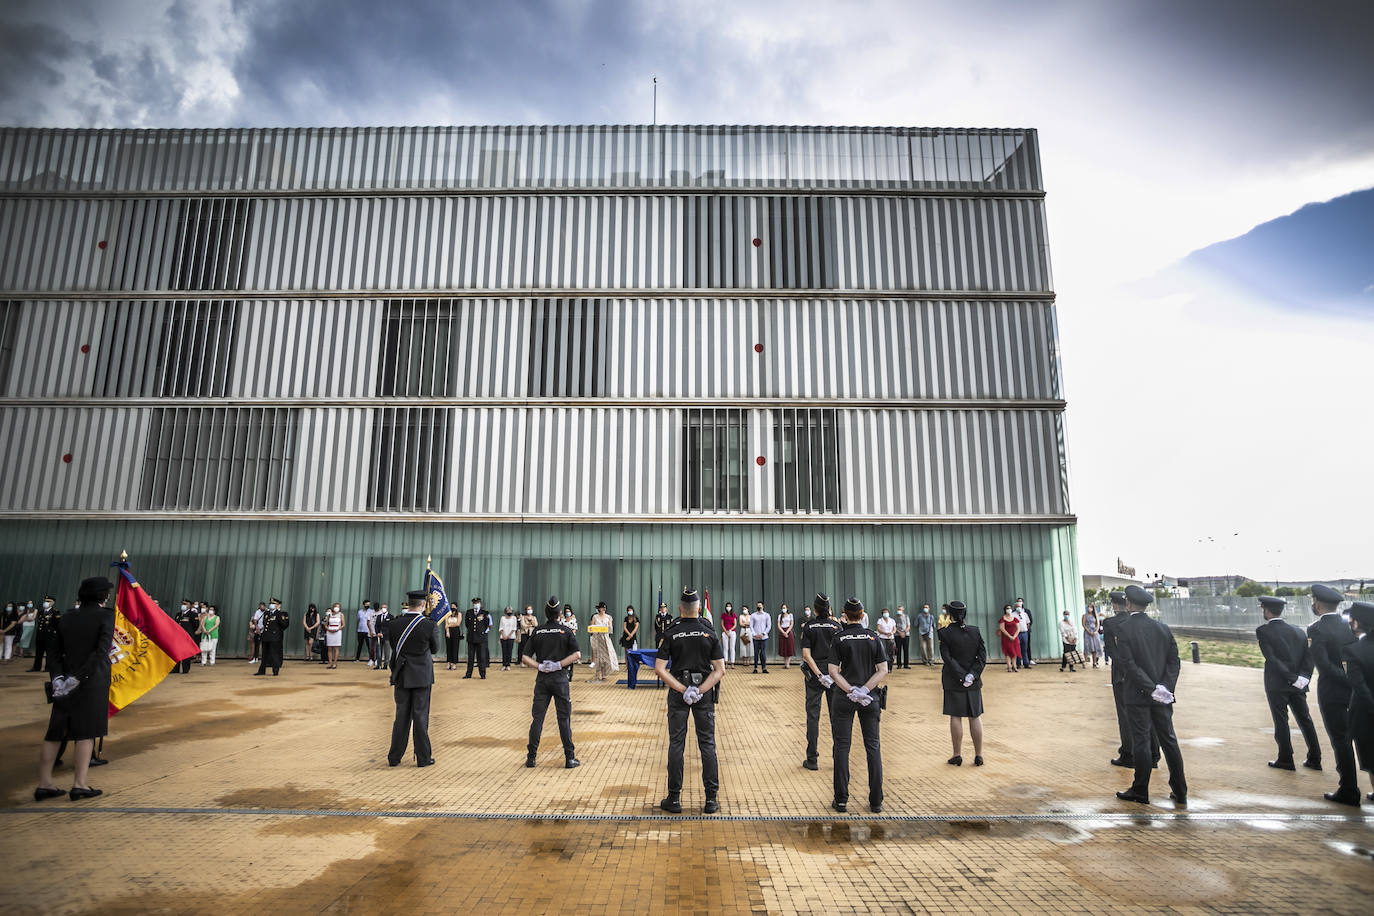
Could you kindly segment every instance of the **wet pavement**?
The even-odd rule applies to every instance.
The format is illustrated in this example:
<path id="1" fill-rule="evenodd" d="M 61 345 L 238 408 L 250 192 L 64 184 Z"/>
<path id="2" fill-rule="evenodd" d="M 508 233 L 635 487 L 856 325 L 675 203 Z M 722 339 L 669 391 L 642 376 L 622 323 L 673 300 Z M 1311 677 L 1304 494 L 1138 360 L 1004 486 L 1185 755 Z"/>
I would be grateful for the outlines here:
<path id="1" fill-rule="evenodd" d="M 1065 674 L 1048 665 L 1014 675 L 989 669 L 986 691 L 987 767 L 948 767 L 949 741 L 935 670 L 897 671 L 883 725 L 886 804 L 882 815 L 869 815 L 861 748 L 852 757 L 851 815 L 830 812 L 829 740 L 823 733 L 821 772 L 804 771 L 801 675 L 775 667 L 769 676 L 730 672 L 718 712 L 723 814 L 704 818 L 694 745 L 689 739 L 685 817 L 664 816 L 656 808 L 666 786 L 663 691 L 589 684 L 583 669 L 573 687 L 574 735 L 583 767 L 565 771 L 551 712 L 546 723 L 538 769 L 523 768 L 532 673 L 492 671 L 486 681 L 438 670 L 431 727 L 437 766 L 385 766 L 391 707 L 385 674 L 347 663 L 337 671 L 290 663 L 280 678 L 252 678 L 247 663 L 228 661 L 169 680 L 112 721 L 106 754 L 114 763 L 91 772 L 105 795 L 90 802 L 32 802 L 36 755 L 47 718 L 37 675 L 0 667 L 0 856 L 10 880 L 0 883 L 0 910 L 7 912 L 446 912 L 474 910 L 591 913 L 662 910 L 802 913 L 1030 911 L 1367 912 L 1374 886 L 1374 804 L 1358 811 L 1325 803 L 1335 773 L 1276 772 L 1259 671 L 1185 664 L 1176 719 L 1191 788 L 1187 811 L 1172 807 L 1162 769 L 1152 787 L 1157 806 L 1134 806 L 1114 799 L 1131 774 L 1109 766 L 1116 734 L 1106 670 Z M 77 855 L 62 882 L 23 877 L 53 874 L 53 856 Z"/>

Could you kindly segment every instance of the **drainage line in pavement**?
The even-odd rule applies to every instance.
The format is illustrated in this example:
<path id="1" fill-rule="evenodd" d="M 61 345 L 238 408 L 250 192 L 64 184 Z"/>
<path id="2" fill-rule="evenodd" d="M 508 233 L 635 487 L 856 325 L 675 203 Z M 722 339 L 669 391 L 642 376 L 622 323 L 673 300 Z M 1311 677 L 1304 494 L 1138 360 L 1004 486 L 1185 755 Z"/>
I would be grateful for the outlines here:
<path id="1" fill-rule="evenodd" d="M 688 821 L 750 823 L 879 822 L 886 823 L 940 823 L 977 825 L 989 823 L 1105 821 L 1124 824 L 1159 821 L 1204 822 L 1266 821 L 1277 822 L 1374 824 L 1374 818 L 1365 815 L 1275 813 L 1263 812 L 1233 813 L 1143 812 L 1139 813 L 987 814 L 837 815 L 833 814 L 768 816 L 760 815 L 580 814 L 555 815 L 403 810 L 361 810 L 273 808 L 133 807 L 63 807 L 0 808 L 0 814 L 86 814 L 283 816 L 296 817 L 378 817 L 543 822 L 673 822 Z"/>

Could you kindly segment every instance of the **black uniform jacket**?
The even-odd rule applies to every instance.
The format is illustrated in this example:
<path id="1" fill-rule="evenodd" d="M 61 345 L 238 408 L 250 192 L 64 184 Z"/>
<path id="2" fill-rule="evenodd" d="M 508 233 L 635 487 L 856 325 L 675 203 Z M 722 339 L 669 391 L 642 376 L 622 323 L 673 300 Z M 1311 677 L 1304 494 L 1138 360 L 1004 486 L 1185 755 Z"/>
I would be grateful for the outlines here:
<path id="1" fill-rule="evenodd" d="M 1342 665 L 1342 649 L 1358 639 L 1339 613 L 1328 613 L 1320 617 L 1308 627 L 1307 634 L 1311 642 L 1310 650 L 1313 662 L 1320 675 L 1317 680 L 1318 704 L 1348 706 L 1351 694 L 1350 682 Z"/>
<path id="2" fill-rule="evenodd" d="M 439 648 L 438 627 L 433 620 L 422 616 L 408 637 L 399 645 L 407 628 L 419 615 L 407 612 L 389 622 L 387 637 L 392 647 L 391 667 L 394 687 L 414 688 L 431 686 L 434 682 L 433 655 Z"/>
<path id="3" fill-rule="evenodd" d="M 1117 642 L 1112 654 L 1114 667 L 1120 664 L 1124 675 L 1123 702 L 1127 705 L 1152 705 L 1155 701 L 1150 697 L 1157 685 L 1163 685 L 1173 693 L 1180 671 L 1180 661 L 1176 641 L 1168 627 L 1143 613 L 1132 613 L 1123 621 L 1115 622 L 1112 628 Z"/>
<path id="4" fill-rule="evenodd" d="M 78 678 L 80 684 L 73 693 L 54 702 L 66 704 L 67 713 L 82 733 L 94 733 L 86 726 L 107 721 L 111 675 L 110 651 L 114 633 L 115 610 L 93 603 L 84 603 L 60 615 L 53 635 L 54 643 L 50 648 L 50 669 L 53 677 L 66 676 Z"/>
<path id="5" fill-rule="evenodd" d="M 1264 684 L 1266 692 L 1284 694 L 1300 692 L 1292 685 L 1300 675 L 1310 680 L 1313 672 L 1313 663 L 1305 632 L 1277 617 L 1256 628 L 1256 635 L 1259 646 L 1265 659 L 1264 672 Z"/>
<path id="6" fill-rule="evenodd" d="M 1344 647 L 1342 652 L 1352 693 L 1349 709 L 1352 714 L 1352 731 L 1355 726 L 1355 716 L 1360 713 L 1367 718 L 1374 715 L 1374 640 L 1367 635 Z"/>
<path id="7" fill-rule="evenodd" d="M 984 640 L 979 629 L 971 625 L 963 627 L 952 624 L 939 631 L 939 648 L 943 663 L 941 674 L 942 687 L 946 690 L 971 690 L 982 686 L 981 675 L 986 666 L 987 656 Z M 963 680 L 970 673 L 974 674 L 974 680 L 968 688 L 964 687 Z"/>

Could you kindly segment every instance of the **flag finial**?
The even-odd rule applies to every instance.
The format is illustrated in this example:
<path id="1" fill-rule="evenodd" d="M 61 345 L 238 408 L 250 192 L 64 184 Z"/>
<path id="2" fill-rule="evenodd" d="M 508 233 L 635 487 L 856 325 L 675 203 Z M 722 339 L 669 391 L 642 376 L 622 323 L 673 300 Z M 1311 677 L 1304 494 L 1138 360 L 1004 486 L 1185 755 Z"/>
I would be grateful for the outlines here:
<path id="1" fill-rule="evenodd" d="M 120 556 L 121 561 L 127 561 L 128 555 L 126 550 L 122 550 Z"/>
<path id="2" fill-rule="evenodd" d="M 430 568 L 432 564 L 432 555 L 428 555 L 426 560 L 427 564 L 427 568 Z"/>

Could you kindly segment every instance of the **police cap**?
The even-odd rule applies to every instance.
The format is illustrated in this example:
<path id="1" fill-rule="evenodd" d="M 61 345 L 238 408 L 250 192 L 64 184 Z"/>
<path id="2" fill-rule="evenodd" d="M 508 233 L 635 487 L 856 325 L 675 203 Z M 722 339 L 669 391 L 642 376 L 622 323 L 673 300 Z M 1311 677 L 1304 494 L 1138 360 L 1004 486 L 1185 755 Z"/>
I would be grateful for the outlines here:
<path id="1" fill-rule="evenodd" d="M 698 604 L 700 599 L 696 590 L 685 586 L 679 600 L 679 604 L 688 605 Z"/>
<path id="2" fill-rule="evenodd" d="M 1348 611 L 1351 618 L 1359 624 L 1361 630 L 1367 633 L 1374 632 L 1374 603 L 1363 601 L 1357 601 L 1352 603 Z"/>
<path id="3" fill-rule="evenodd" d="M 110 591 L 114 589 L 114 584 L 104 576 L 89 577 L 82 581 L 78 589 L 78 599 L 82 601 L 94 601 L 106 597 Z"/>
<path id="4" fill-rule="evenodd" d="M 1124 591 L 1114 590 L 1109 593 L 1110 603 L 1114 605 L 1126 605 L 1126 594 Z"/>
<path id="5" fill-rule="evenodd" d="M 864 609 L 863 602 L 856 597 L 852 596 L 846 600 L 844 607 L 844 613 L 847 615 L 852 614 L 857 615 L 862 613 Z"/>
<path id="6" fill-rule="evenodd" d="M 1128 603 L 1135 606 L 1145 607 L 1153 602 L 1153 596 L 1145 589 L 1137 585 L 1130 585 L 1125 590 L 1125 597 Z"/>
<path id="7" fill-rule="evenodd" d="M 1281 613 L 1286 606 L 1286 602 L 1284 598 L 1275 596 L 1259 596 L 1258 600 L 1262 607 L 1274 613 Z"/>
<path id="8" fill-rule="evenodd" d="M 831 601 L 828 595 L 821 593 L 817 593 L 813 601 L 813 608 L 817 611 L 824 609 L 828 610 L 831 606 Z"/>
<path id="9" fill-rule="evenodd" d="M 551 594 L 546 603 L 546 609 L 558 609 L 560 605 L 558 597 Z"/>
<path id="10" fill-rule="evenodd" d="M 1311 592 L 1313 600 L 1325 604 L 1338 605 L 1343 599 L 1342 594 L 1336 590 L 1324 584 L 1314 584 L 1311 589 Z"/>

